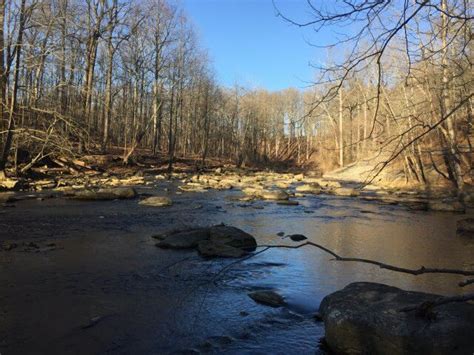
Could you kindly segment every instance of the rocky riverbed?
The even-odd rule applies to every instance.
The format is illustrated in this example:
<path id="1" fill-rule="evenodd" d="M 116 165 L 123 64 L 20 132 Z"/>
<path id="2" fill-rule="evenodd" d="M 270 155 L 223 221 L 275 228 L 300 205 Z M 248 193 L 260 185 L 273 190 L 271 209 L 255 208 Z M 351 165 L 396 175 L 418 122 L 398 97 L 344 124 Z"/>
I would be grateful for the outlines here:
<path id="1" fill-rule="evenodd" d="M 373 266 L 332 261 L 328 254 L 313 248 L 271 250 L 237 263 L 233 258 L 207 258 L 194 249 L 172 250 L 155 246 L 161 241 L 155 236 L 186 229 L 224 224 L 234 226 L 255 237 L 257 244 L 299 243 L 290 236 L 299 235 L 329 248 L 341 255 L 362 257 L 406 267 L 432 266 L 473 269 L 474 239 L 456 233 L 457 228 L 469 229 L 466 224 L 456 222 L 472 216 L 468 209 L 466 214 L 446 213 L 409 209 L 406 204 L 379 202 L 354 196 L 354 190 L 345 190 L 340 194 L 327 192 L 340 188 L 333 182 L 333 187 L 295 175 L 284 177 L 261 173 L 232 182 L 219 179 L 220 188 L 210 188 L 202 177 L 182 176 L 169 182 L 163 179 L 143 178 L 146 183 L 132 186 L 137 196 L 123 190 L 119 196 L 110 196 L 111 191 L 100 191 L 100 198 L 71 199 L 85 189 L 97 193 L 99 186 L 91 185 L 66 190 L 42 190 L 39 194 L 23 193 L 10 194 L 0 209 L 0 283 L 0 352 L 7 354 L 48 353 L 166 353 L 181 352 L 226 353 L 264 352 L 307 353 L 321 352 L 317 343 L 324 335 L 324 326 L 313 317 L 325 296 L 357 281 L 368 281 L 388 284 L 405 289 L 449 295 L 462 293 L 458 285 L 465 278 L 458 276 L 435 275 L 413 276 L 393 273 Z M 139 203 L 153 196 L 166 197 L 164 205 L 156 206 Z M 299 204 L 278 204 L 282 199 Z M 265 299 L 275 302 L 271 308 L 265 303 Z M 231 175 L 214 171 L 215 176 Z M 362 196 L 383 196 L 377 193 Z M 247 187 L 255 190 L 242 192 Z"/>

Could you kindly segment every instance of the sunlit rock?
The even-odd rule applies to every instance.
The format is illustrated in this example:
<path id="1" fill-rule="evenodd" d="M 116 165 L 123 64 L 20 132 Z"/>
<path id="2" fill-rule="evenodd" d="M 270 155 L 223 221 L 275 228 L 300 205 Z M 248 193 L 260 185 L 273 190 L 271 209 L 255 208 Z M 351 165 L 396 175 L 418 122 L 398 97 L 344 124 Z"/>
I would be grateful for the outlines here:
<path id="1" fill-rule="evenodd" d="M 253 187 L 247 187 L 242 189 L 242 191 L 245 195 L 257 197 L 262 192 L 263 188 L 263 187 L 257 185 Z"/>
<path id="2" fill-rule="evenodd" d="M 0 179 L 0 189 L 12 190 L 16 188 L 18 186 L 19 182 L 18 180 L 10 179 L 6 178 L 4 179 Z"/>
<path id="3" fill-rule="evenodd" d="M 80 190 L 73 193 L 72 198 L 79 200 L 105 200 L 124 199 L 128 199 L 136 197 L 137 193 L 133 188 L 103 188 L 96 190 Z"/>
<path id="4" fill-rule="evenodd" d="M 311 183 L 313 184 L 307 184 L 301 185 L 296 187 L 295 191 L 299 193 L 316 194 L 322 193 L 321 192 L 321 186 L 315 183 Z"/>
<path id="5" fill-rule="evenodd" d="M 359 196 L 359 191 L 355 189 L 351 188 L 339 187 L 341 188 L 337 188 L 330 191 L 333 194 L 338 196 L 351 197 L 355 197 Z"/>
<path id="6" fill-rule="evenodd" d="M 266 200 L 288 200 L 289 198 L 289 194 L 282 190 L 263 190 L 258 193 L 257 197 L 259 197 Z"/>
<path id="7" fill-rule="evenodd" d="M 161 207 L 170 206 L 172 205 L 172 201 L 169 197 L 163 196 L 151 196 L 139 202 L 140 205 L 156 207 Z"/>

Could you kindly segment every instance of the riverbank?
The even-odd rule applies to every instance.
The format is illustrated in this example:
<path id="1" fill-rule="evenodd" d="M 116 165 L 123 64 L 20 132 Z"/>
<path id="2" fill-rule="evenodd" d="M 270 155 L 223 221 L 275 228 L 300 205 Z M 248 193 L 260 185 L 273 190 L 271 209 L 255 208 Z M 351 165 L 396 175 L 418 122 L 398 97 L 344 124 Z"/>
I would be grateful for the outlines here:
<path id="1" fill-rule="evenodd" d="M 314 195 L 323 194 L 352 197 L 384 204 L 401 205 L 411 210 L 423 210 L 444 211 L 462 213 L 474 204 L 474 194 L 467 190 L 461 203 L 455 191 L 446 187 L 394 186 L 385 187 L 376 183 L 365 185 L 361 176 L 351 180 L 347 176 L 347 168 L 344 173 L 338 172 L 321 177 L 317 171 L 297 171 L 293 168 L 282 168 L 277 170 L 250 168 L 239 168 L 218 160 L 209 160 L 207 167 L 202 167 L 197 159 L 182 159 L 175 162 L 173 171 L 170 175 L 166 162 L 151 156 L 143 156 L 133 165 L 123 165 L 119 156 L 109 155 L 93 155 L 67 164 L 59 162 L 64 166 L 48 166 L 33 168 L 29 177 L 17 180 L 9 179 L 8 189 L 4 188 L 4 193 L 0 192 L 0 202 L 4 203 L 16 199 L 70 196 L 82 190 L 96 190 L 102 188 L 129 186 L 154 186 L 161 181 L 170 180 L 180 184 L 180 190 L 187 191 L 201 192 L 212 189 L 220 190 L 233 189 L 241 190 L 245 195 L 240 197 L 243 202 L 259 199 L 281 200 L 288 204 L 295 198 L 310 194 Z"/>

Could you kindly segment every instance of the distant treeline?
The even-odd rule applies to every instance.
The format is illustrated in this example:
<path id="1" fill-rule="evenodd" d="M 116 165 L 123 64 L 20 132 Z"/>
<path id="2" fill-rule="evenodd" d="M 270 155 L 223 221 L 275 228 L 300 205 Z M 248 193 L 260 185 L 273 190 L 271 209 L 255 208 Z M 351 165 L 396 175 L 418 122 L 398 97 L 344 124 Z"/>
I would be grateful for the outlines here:
<path id="1" fill-rule="evenodd" d="M 176 156 L 199 156 L 203 164 L 209 156 L 231 160 L 238 165 L 285 161 L 304 165 L 315 161 L 326 169 L 343 166 L 363 158 L 379 155 L 384 156 L 373 175 L 390 163 L 401 165 L 407 180 L 428 184 L 433 173 L 460 189 L 470 180 L 472 145 L 472 9 L 469 1 L 368 2 L 360 0 L 309 7 L 314 15 L 312 22 L 302 23 L 282 17 L 296 25 L 320 27 L 352 22 L 355 35 L 338 40 L 337 45 L 348 54 L 328 61 L 328 65 L 316 69 L 317 78 L 313 87 L 306 90 L 289 89 L 277 92 L 242 87 L 224 88 L 217 84 L 211 64 L 183 10 L 173 2 L 164 0 L 129 1 L 117 0 L 0 0 L 0 169 L 22 174 L 48 156 L 74 156 L 88 152 L 106 152 L 113 148 L 122 148 L 124 163 L 128 163 L 138 149 L 167 156 L 170 170 Z M 19 151 L 27 153 L 28 158 L 18 162 Z"/>

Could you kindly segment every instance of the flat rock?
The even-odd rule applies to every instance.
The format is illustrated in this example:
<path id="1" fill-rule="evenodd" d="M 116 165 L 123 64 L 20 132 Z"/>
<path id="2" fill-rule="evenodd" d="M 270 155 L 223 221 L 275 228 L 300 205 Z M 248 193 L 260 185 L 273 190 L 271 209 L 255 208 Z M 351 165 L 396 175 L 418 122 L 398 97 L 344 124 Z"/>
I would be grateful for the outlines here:
<path id="1" fill-rule="evenodd" d="M 248 296 L 254 300 L 256 302 L 267 305 L 273 307 L 280 307 L 286 304 L 283 297 L 274 291 L 270 290 L 265 290 L 263 291 L 256 291 L 248 294 Z"/>
<path id="2" fill-rule="evenodd" d="M 318 185 L 320 184 L 314 183 L 312 184 L 307 184 L 301 185 L 296 187 L 295 191 L 300 193 L 317 194 L 321 193 L 321 186 Z"/>
<path id="3" fill-rule="evenodd" d="M 154 207 L 161 207 L 170 206 L 172 205 L 172 201 L 169 197 L 163 196 L 151 196 L 139 202 L 139 205 L 142 205 Z"/>
<path id="4" fill-rule="evenodd" d="M 281 190 L 262 190 L 262 191 L 258 193 L 258 197 L 259 197 L 266 200 L 288 200 L 289 196 L 285 191 Z"/>
<path id="5" fill-rule="evenodd" d="M 331 193 L 338 196 L 352 197 L 356 197 L 359 196 L 359 191 L 355 189 L 351 188 L 343 187 L 339 187 L 341 188 L 336 188 L 331 190 Z"/>
<path id="6" fill-rule="evenodd" d="M 334 353 L 341 354 L 472 354 L 474 350 L 474 305 L 466 302 L 449 303 L 433 308 L 434 316 L 422 317 L 415 311 L 400 311 L 405 308 L 416 306 L 422 303 L 439 299 L 439 295 L 406 291 L 393 287 L 381 284 L 364 282 L 351 283 L 341 290 L 324 297 L 319 310 L 325 323 L 325 335 L 328 346 Z"/>
<path id="7" fill-rule="evenodd" d="M 82 200 L 105 200 L 124 199 L 128 199 L 136 197 L 137 193 L 133 188 L 123 187 L 125 188 L 105 188 L 97 190 L 82 190 L 74 192 L 72 196 L 73 199 Z"/>
<path id="8" fill-rule="evenodd" d="M 182 191 L 189 192 L 206 192 L 207 190 L 206 186 L 196 183 L 187 183 L 189 184 L 179 186 L 178 189 Z"/>

